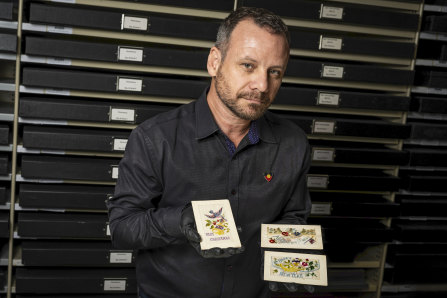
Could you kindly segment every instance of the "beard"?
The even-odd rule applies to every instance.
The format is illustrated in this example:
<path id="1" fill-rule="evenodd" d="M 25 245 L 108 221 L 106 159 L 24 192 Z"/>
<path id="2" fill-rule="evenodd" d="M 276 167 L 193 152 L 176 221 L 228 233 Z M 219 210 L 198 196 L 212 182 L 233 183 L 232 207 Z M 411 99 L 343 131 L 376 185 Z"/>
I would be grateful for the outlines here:
<path id="1" fill-rule="evenodd" d="M 266 111 L 270 107 L 271 101 L 267 93 L 256 91 L 245 92 L 243 91 L 237 93 L 235 99 L 231 93 L 231 89 L 228 82 L 226 78 L 223 74 L 219 68 L 215 80 L 215 88 L 218 96 L 223 104 L 235 115 L 239 118 L 252 121 L 257 119 L 261 117 Z M 252 103 L 244 104 L 244 101 L 248 99 L 255 99 L 259 101 L 259 103 Z"/>

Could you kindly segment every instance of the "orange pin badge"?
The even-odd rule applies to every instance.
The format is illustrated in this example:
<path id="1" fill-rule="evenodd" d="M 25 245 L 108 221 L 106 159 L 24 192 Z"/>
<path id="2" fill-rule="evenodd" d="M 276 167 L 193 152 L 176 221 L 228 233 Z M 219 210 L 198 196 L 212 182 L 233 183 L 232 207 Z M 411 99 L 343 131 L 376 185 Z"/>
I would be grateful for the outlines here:
<path id="1" fill-rule="evenodd" d="M 272 174 L 268 173 L 269 174 L 265 174 L 264 177 L 269 183 L 273 177 Z"/>

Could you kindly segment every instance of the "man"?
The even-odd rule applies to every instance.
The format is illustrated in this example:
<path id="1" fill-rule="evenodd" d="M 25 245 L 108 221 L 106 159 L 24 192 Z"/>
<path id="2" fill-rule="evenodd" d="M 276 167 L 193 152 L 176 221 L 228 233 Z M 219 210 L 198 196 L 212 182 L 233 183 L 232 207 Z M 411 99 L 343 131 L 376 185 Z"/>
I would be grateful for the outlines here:
<path id="1" fill-rule="evenodd" d="M 306 174 L 310 163 L 308 144 L 304 134 L 297 126 L 266 111 L 272 102 L 280 86 L 289 59 L 289 40 L 287 28 L 279 17 L 263 9 L 253 8 L 241 8 L 227 16 L 219 30 L 216 44 L 210 51 L 206 67 L 212 79 L 210 86 L 197 101 L 147 120 L 132 132 L 119 168 L 119 175 L 114 196 L 108 203 L 112 239 L 115 247 L 139 250 L 136 266 L 140 297 L 269 297 L 268 285 L 261 277 L 260 227 L 262 223 L 281 223 L 304 224 L 310 209 L 310 201 L 306 185 Z M 194 200 L 212 200 L 229 199 L 242 244 L 245 249 L 220 249 L 200 251 L 192 224 L 190 202 Z"/>

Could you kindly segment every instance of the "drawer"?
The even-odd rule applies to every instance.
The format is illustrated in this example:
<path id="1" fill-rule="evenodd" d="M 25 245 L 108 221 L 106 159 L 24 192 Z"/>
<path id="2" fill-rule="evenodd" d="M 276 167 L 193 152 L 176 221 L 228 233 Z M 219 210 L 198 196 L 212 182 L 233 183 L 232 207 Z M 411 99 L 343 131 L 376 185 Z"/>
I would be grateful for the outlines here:
<path id="1" fill-rule="evenodd" d="M 54 209 L 73 210 L 106 210 L 105 200 L 114 194 L 114 186 L 108 186 L 85 185 L 49 184 L 36 184 L 28 183 L 19 185 L 19 205 L 24 208 Z"/>
<path id="2" fill-rule="evenodd" d="M 81 157 L 38 156 L 26 155 L 21 158 L 21 174 L 24 178 L 37 179 L 75 180 L 98 181 L 115 181 L 118 177 L 118 166 L 120 159 Z"/>
<path id="3" fill-rule="evenodd" d="M 68 121 L 82 121 L 111 123 L 138 124 L 160 113 L 168 111 L 179 105 L 168 105 L 147 103 L 143 104 L 128 102 L 129 103 L 120 102 L 100 101 L 96 99 L 88 99 L 82 100 L 61 98 L 31 97 L 21 97 L 19 105 L 19 116 L 23 118 L 36 119 L 44 119 Z"/>

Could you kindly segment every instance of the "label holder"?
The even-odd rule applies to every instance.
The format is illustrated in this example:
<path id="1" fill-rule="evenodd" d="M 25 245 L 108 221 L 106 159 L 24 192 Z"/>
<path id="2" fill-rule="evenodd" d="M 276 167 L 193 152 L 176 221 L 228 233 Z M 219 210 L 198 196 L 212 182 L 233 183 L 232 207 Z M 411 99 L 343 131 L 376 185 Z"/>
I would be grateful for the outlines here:
<path id="1" fill-rule="evenodd" d="M 112 264 L 131 264 L 133 260 L 133 252 L 125 251 L 110 251 L 109 258 L 109 262 Z"/>
<path id="2" fill-rule="evenodd" d="M 320 11 L 320 16 L 319 14 L 320 19 L 342 20 L 343 20 L 344 12 L 344 8 L 340 7 L 328 6 L 323 5 L 325 4 L 321 4 Z"/>
<path id="3" fill-rule="evenodd" d="M 329 65 L 322 64 L 321 72 L 321 76 L 322 78 L 337 79 L 343 79 L 345 73 L 344 68 L 343 66 Z"/>
<path id="4" fill-rule="evenodd" d="M 111 172 L 111 178 L 114 179 L 118 179 L 118 165 L 112 165 L 111 168 L 110 174 Z"/>
<path id="5" fill-rule="evenodd" d="M 124 152 L 127 144 L 128 139 L 116 138 L 115 137 L 111 143 L 112 149 L 113 151 L 117 151 Z"/>
<path id="6" fill-rule="evenodd" d="M 329 203 L 324 202 L 326 203 L 312 203 L 311 212 L 312 215 L 331 215 L 332 207 L 332 202 L 327 202 Z"/>
<path id="7" fill-rule="evenodd" d="M 143 79 L 134 77 L 127 77 L 117 76 L 116 87 L 116 91 L 135 92 L 141 93 L 143 88 Z M 130 82 L 133 86 L 131 88 L 129 84 Z"/>
<path id="8" fill-rule="evenodd" d="M 333 135 L 335 134 L 336 126 L 336 121 L 314 119 L 312 125 L 312 134 L 328 134 Z"/>
<path id="9" fill-rule="evenodd" d="M 339 107 L 341 101 L 341 97 L 339 92 L 333 91 L 318 91 L 318 94 L 316 100 L 316 104 L 319 105 L 324 106 Z"/>
<path id="10" fill-rule="evenodd" d="M 146 17 L 131 15 L 122 14 L 121 21 L 121 30 L 124 31 L 139 31 L 148 32 L 150 29 L 151 24 L 150 23 L 150 18 Z"/>
<path id="11" fill-rule="evenodd" d="M 144 48 L 142 47 L 119 46 L 118 46 L 117 51 L 117 61 L 135 62 L 140 63 L 138 62 L 143 62 L 144 54 Z"/>
<path id="12" fill-rule="evenodd" d="M 312 161 L 313 161 L 334 162 L 335 158 L 335 149 L 333 148 L 323 148 L 316 147 L 312 148 L 312 154 L 311 152 Z"/>
<path id="13" fill-rule="evenodd" d="M 329 184 L 329 176 L 327 175 L 320 175 L 308 174 L 307 177 L 307 185 L 309 188 L 322 189 L 327 189 Z"/>
<path id="14" fill-rule="evenodd" d="M 136 119 L 136 113 L 135 109 L 127 108 L 116 107 L 110 106 L 109 115 L 109 122 L 116 122 L 135 123 Z"/>
<path id="15" fill-rule="evenodd" d="M 336 37 L 332 37 L 320 35 L 319 48 L 319 50 L 324 50 L 341 51 L 343 47 L 343 39 L 341 38 Z"/>
<path id="16" fill-rule="evenodd" d="M 103 288 L 105 292 L 110 292 L 117 291 L 115 292 L 122 291 L 126 291 L 127 285 L 127 279 L 125 278 L 104 278 L 103 283 Z"/>

